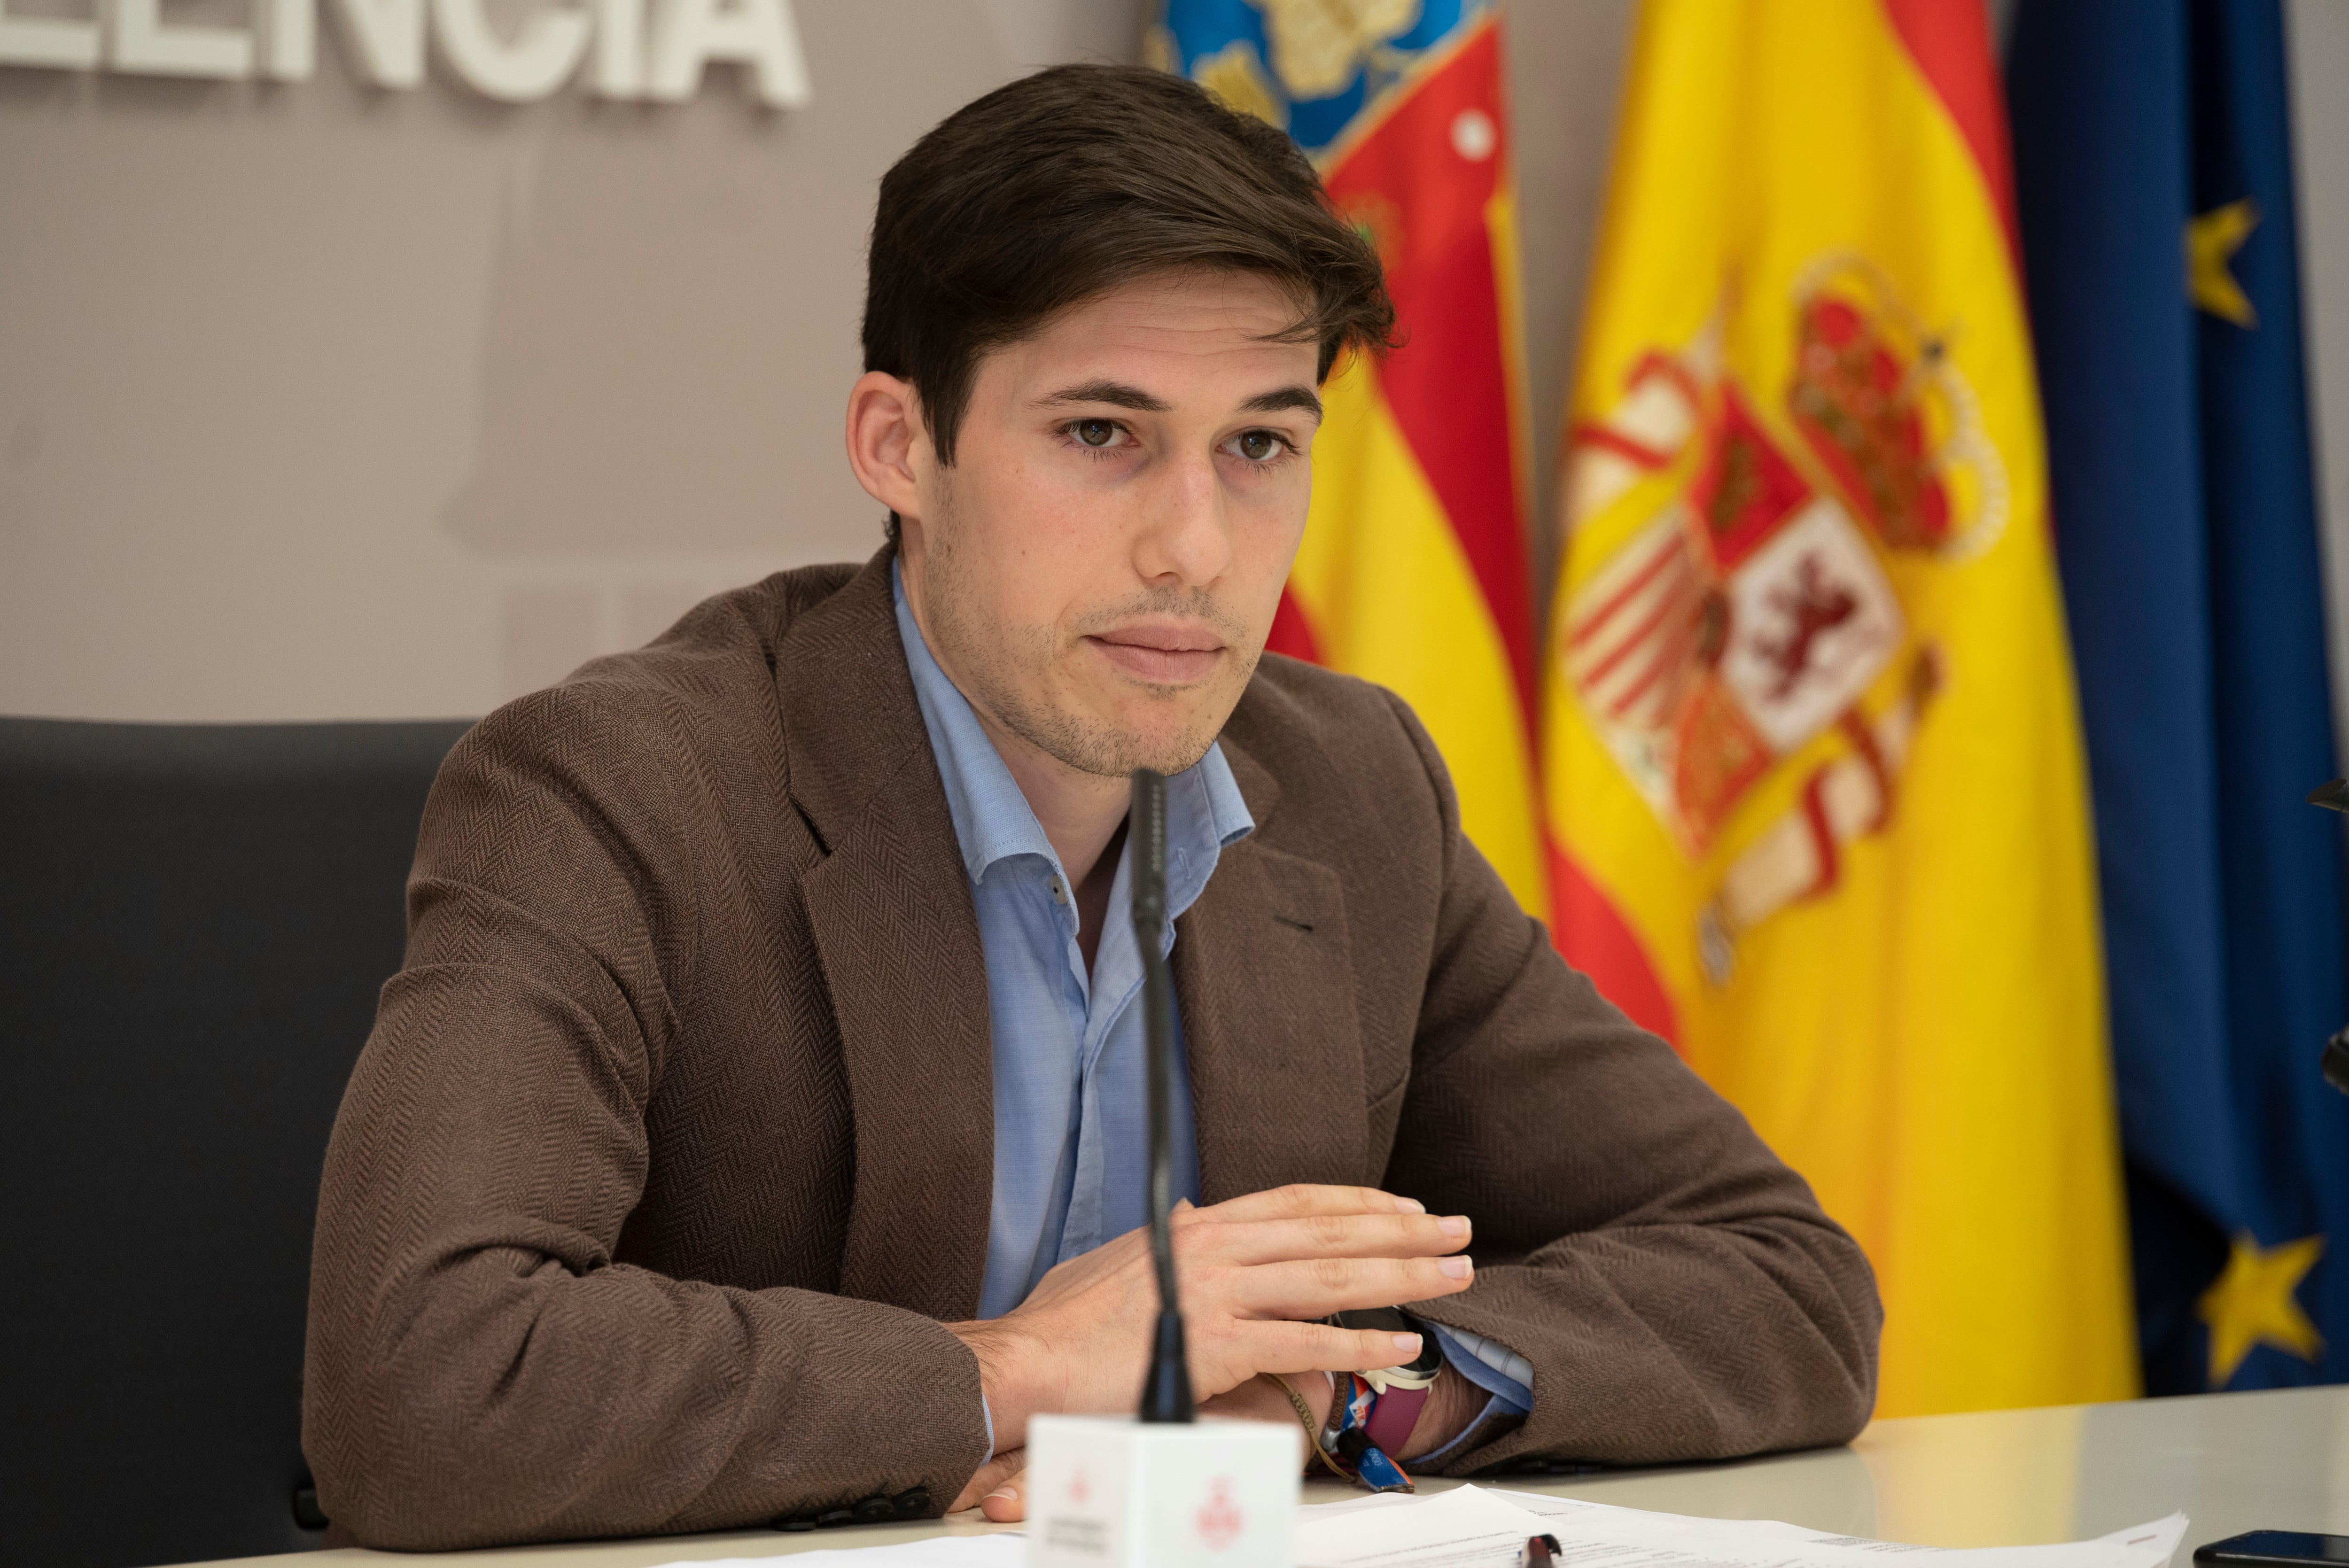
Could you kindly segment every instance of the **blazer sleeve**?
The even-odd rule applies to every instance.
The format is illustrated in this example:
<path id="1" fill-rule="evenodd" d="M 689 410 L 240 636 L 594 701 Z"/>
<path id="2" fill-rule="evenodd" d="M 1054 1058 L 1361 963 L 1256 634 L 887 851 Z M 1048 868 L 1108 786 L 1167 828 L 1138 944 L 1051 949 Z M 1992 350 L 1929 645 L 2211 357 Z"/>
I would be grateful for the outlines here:
<path id="1" fill-rule="evenodd" d="M 672 1278 L 613 1260 L 647 1174 L 645 1114 L 694 964 L 695 864 L 683 825 L 697 820 L 688 715 L 626 710 L 585 681 L 522 700 L 479 725 L 446 761 L 429 800 L 409 892 L 409 946 L 347 1087 L 327 1150 L 316 1228 L 303 1436 L 325 1511 L 339 1528 L 378 1548 L 445 1549 L 532 1539 L 627 1535 L 736 1527 L 926 1487 L 934 1513 L 967 1481 L 988 1448 L 975 1357 L 936 1321 L 894 1307 L 797 1289 L 747 1290 Z"/>
<path id="2" fill-rule="evenodd" d="M 1822 1212 L 1805 1181 L 1770 1151 L 1738 1112 L 1703 1084 L 1662 1040 L 1631 1024 L 1565 962 L 1463 832 L 1448 775 L 1419 721 L 1398 701 L 1397 715 L 1417 748 L 1438 801 L 1444 865 L 1437 933 L 1387 1185 L 1472 1219 L 1478 1276 L 1467 1293 L 1413 1307 L 1430 1320 L 1499 1341 L 1534 1366 L 1533 1409 L 1519 1428 L 1446 1460 L 1447 1473 L 1463 1474 L 1520 1456 L 1630 1463 L 1712 1460 L 1850 1439 L 1872 1413 L 1881 1313 L 1870 1267 L 1854 1240 Z"/>

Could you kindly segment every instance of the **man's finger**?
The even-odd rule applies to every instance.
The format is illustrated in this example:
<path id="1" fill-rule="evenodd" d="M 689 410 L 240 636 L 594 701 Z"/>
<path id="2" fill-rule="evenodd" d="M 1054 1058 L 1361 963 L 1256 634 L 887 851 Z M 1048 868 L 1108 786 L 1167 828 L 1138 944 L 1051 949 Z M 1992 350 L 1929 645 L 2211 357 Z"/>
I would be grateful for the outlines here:
<path id="1" fill-rule="evenodd" d="M 948 1511 L 957 1511 L 981 1505 L 985 1498 L 1007 1481 L 1021 1475 L 1024 1470 L 1024 1449 L 1015 1449 L 992 1457 L 982 1465 L 962 1490 Z"/>
<path id="2" fill-rule="evenodd" d="M 1320 1324 L 1283 1321 L 1237 1321 L 1229 1327 L 1234 1344 L 1257 1372 L 1299 1373 L 1368 1371 L 1411 1362 L 1421 1353 L 1421 1336 L 1415 1334 L 1342 1329 Z"/>
<path id="3" fill-rule="evenodd" d="M 980 1504 L 984 1516 L 991 1522 L 1013 1522 L 1025 1520 L 1024 1495 L 1025 1475 L 1022 1468 L 988 1493 Z"/>
<path id="4" fill-rule="evenodd" d="M 1424 1212 L 1424 1205 L 1413 1199 L 1402 1197 L 1372 1188 L 1298 1183 L 1244 1195 L 1194 1212 L 1194 1220 L 1230 1222 L 1303 1217 L 1317 1214 L 1383 1214 Z"/>
<path id="5" fill-rule="evenodd" d="M 1223 1300 L 1235 1313 L 1263 1318 L 1309 1320 L 1344 1310 L 1380 1306 L 1446 1295 L 1466 1289 L 1474 1278 L 1474 1262 L 1464 1256 L 1424 1259 L 1362 1258 L 1324 1258 L 1268 1264 L 1228 1273 Z"/>
<path id="6" fill-rule="evenodd" d="M 1404 1259 L 1439 1256 L 1464 1249 L 1472 1240 L 1472 1227 L 1466 1217 L 1405 1213 L 1329 1214 L 1249 1222 L 1205 1224 L 1186 1234 L 1186 1252 L 1224 1264 L 1247 1266 L 1319 1257 Z"/>

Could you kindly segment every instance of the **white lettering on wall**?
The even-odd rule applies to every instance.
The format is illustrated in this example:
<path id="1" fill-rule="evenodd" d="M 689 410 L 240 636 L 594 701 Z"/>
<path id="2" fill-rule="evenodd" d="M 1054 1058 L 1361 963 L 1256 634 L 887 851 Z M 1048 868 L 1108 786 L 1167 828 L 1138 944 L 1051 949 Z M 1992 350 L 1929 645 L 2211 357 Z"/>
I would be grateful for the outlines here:
<path id="1" fill-rule="evenodd" d="M 164 76 L 300 82 L 316 73 L 319 6 L 332 7 L 343 52 L 357 75 L 378 88 L 410 89 L 422 85 L 428 36 L 452 77 L 488 97 L 514 104 L 545 98 L 577 75 L 598 97 L 680 102 L 696 95 L 710 62 L 737 63 L 746 69 L 759 102 L 772 108 L 802 108 L 810 101 L 810 82 L 792 0 L 586 0 L 537 9 L 511 37 L 492 26 L 482 0 L 254 0 L 250 29 L 169 22 L 163 9 L 171 0 L 101 0 L 103 22 L 10 15 L 0 0 L 0 64 L 57 69 L 101 69 Z"/>
<path id="2" fill-rule="evenodd" d="M 644 0 L 594 0 L 595 24 L 594 54 L 590 73 L 590 84 L 599 97 L 628 100 L 644 95 Z"/>
<path id="3" fill-rule="evenodd" d="M 316 0 L 254 0 L 254 20 L 258 46 L 258 74 L 268 79 L 285 82 L 307 80 L 316 73 Z"/>
<path id="4" fill-rule="evenodd" d="M 757 79 L 760 99 L 771 107 L 799 107 L 807 101 L 810 88 L 789 0 L 664 0 L 656 25 L 647 89 L 648 96 L 661 101 L 683 101 L 697 93 L 707 61 L 739 61 L 750 67 Z"/>
<path id="5" fill-rule="evenodd" d="M 66 19 L 12 17 L 5 14 L 5 0 L 0 0 L 0 63 L 63 69 L 94 68 L 101 58 L 98 28 L 95 22 Z"/>
<path id="6" fill-rule="evenodd" d="M 483 95 L 506 102 L 531 102 L 551 94 L 573 75 L 586 54 L 592 25 L 586 13 L 572 9 L 540 9 L 530 15 L 512 42 L 500 37 L 490 23 L 481 0 L 431 0 L 431 27 L 434 42 L 457 76 Z"/>
<path id="7" fill-rule="evenodd" d="M 185 77 L 236 78 L 253 74 L 254 46 L 250 32 L 212 26 L 166 26 L 160 14 L 160 0 L 107 0 L 107 63 L 117 71 Z"/>
<path id="8" fill-rule="evenodd" d="M 424 79 L 425 16 L 422 0 L 334 0 L 342 36 L 362 77 L 384 88 L 402 89 L 419 88 Z"/>

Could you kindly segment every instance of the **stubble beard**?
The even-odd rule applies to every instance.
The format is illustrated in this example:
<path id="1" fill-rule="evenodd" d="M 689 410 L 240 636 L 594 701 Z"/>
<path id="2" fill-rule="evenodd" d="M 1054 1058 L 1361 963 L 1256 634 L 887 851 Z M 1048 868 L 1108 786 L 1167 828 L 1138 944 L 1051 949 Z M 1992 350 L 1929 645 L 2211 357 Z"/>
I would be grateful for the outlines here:
<path id="1" fill-rule="evenodd" d="M 1152 740 L 1092 716 L 1030 698 L 1019 676 L 1033 676 L 1036 687 L 1046 690 L 1057 646 L 1051 625 L 990 628 L 970 611 L 972 598 L 956 544 L 952 501 L 941 496 L 944 526 L 926 530 L 926 584 L 931 632 L 968 686 L 966 696 L 1019 739 L 1074 770 L 1097 777 L 1123 779 L 1144 766 L 1170 776 L 1197 765 L 1216 738 L 1231 707 L 1212 702 L 1170 738 Z M 1247 634 L 1226 608 L 1203 592 L 1143 594 L 1097 617 L 1104 629 L 1139 613 L 1174 614 L 1196 618 L 1214 625 L 1236 655 L 1247 646 Z M 1153 701 L 1174 704 L 1194 688 L 1144 687 Z M 1233 687 L 1235 704 L 1259 655 L 1248 655 Z"/>

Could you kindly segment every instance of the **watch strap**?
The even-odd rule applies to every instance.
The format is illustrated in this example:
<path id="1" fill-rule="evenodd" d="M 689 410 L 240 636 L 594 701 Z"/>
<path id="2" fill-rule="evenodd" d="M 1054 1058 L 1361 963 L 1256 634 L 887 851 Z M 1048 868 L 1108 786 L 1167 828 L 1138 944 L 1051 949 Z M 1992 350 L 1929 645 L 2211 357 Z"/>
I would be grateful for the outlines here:
<path id="1" fill-rule="evenodd" d="M 1429 1397 L 1431 1386 L 1411 1388 L 1391 1385 L 1378 1398 L 1363 1429 L 1371 1443 L 1390 1457 L 1399 1457 L 1415 1428 L 1422 1408 Z"/>
<path id="2" fill-rule="evenodd" d="M 1361 1485 L 1372 1492 L 1412 1491 L 1415 1490 L 1408 1475 L 1381 1449 L 1369 1439 L 1367 1428 L 1382 1396 L 1359 1374 L 1344 1374 L 1330 1427 L 1323 1436 L 1323 1449 Z"/>

